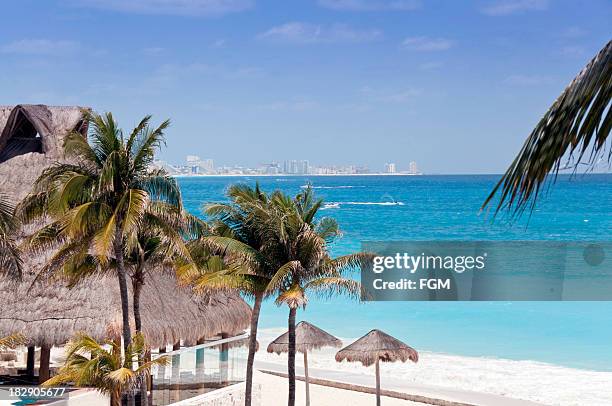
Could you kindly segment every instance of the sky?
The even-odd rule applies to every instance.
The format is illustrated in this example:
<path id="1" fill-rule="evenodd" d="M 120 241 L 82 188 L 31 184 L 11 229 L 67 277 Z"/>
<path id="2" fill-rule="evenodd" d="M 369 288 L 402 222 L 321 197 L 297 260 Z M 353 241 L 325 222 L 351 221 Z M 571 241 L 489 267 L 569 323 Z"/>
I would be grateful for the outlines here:
<path id="1" fill-rule="evenodd" d="M 517 0 L 438 1 L 412 0 L 48 0 L 24 0 L 4 3 L 0 36 L 0 104 L 34 103 L 89 106 L 100 112 L 112 111 L 126 132 L 146 114 L 153 114 L 155 123 L 170 118 L 173 126 L 167 131 L 167 145 L 158 156 L 173 163 L 183 162 L 187 153 L 214 159 L 216 165 L 254 165 L 288 159 L 308 159 L 313 165 L 358 164 L 382 172 L 385 162 L 395 162 L 399 170 L 406 170 L 413 159 L 425 173 L 500 173 L 506 168 L 537 121 L 576 74 L 611 38 L 612 5 L 611 1 Z"/>

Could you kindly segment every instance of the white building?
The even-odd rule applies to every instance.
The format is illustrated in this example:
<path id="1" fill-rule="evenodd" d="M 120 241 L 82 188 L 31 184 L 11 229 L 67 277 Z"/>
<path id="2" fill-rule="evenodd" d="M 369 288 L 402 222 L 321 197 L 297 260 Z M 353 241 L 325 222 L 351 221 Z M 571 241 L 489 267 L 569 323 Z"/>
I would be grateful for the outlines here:
<path id="1" fill-rule="evenodd" d="M 418 171 L 417 163 L 415 161 L 411 161 L 409 165 L 409 173 L 412 174 L 416 174 L 420 173 Z"/>
<path id="2" fill-rule="evenodd" d="M 396 173 L 396 167 L 395 163 L 386 163 L 385 166 L 385 173 L 392 174 Z"/>

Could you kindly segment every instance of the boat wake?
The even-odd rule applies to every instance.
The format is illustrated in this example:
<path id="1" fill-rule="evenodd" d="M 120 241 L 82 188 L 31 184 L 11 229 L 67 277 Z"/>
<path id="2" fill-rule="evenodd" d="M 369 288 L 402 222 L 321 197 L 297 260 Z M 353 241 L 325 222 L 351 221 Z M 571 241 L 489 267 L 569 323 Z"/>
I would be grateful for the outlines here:
<path id="1" fill-rule="evenodd" d="M 310 185 L 311 189 L 343 189 L 358 188 L 362 188 L 366 186 L 343 185 L 335 186 L 314 186 Z M 309 185 L 303 185 L 302 184 L 301 188 L 305 189 L 309 187 Z"/>
<path id="2" fill-rule="evenodd" d="M 385 202 L 362 202 L 351 201 L 347 202 L 332 202 L 324 204 L 323 209 L 335 209 L 339 208 L 343 205 L 349 205 L 380 206 L 403 206 L 406 204 L 402 202 L 391 202 L 393 201 Z"/>

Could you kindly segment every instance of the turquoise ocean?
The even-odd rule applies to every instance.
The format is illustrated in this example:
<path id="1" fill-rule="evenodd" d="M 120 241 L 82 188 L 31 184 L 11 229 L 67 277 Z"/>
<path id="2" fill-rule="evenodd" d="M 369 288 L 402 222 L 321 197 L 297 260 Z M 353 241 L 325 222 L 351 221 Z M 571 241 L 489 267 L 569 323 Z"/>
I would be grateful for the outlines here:
<path id="1" fill-rule="evenodd" d="M 495 221 L 479 212 L 480 206 L 500 175 L 406 176 L 184 177 L 178 179 L 187 210 L 202 217 L 202 206 L 207 203 L 226 201 L 225 191 L 229 185 L 240 182 L 254 185 L 257 181 L 266 192 L 278 189 L 294 195 L 307 184 L 312 184 L 316 192 L 328 205 L 320 214 L 333 217 L 339 222 L 344 236 L 333 246 L 333 255 L 341 255 L 360 250 L 362 241 L 477 240 L 500 240 L 610 241 L 612 237 L 612 175 L 590 175 L 572 177 L 561 176 L 532 213 L 512 222 L 500 215 Z M 386 331 L 420 350 L 466 356 L 502 358 L 516 360 L 530 360 L 572 367 L 612 372 L 612 302 L 393 302 L 361 303 L 342 298 L 324 299 L 312 298 L 305 311 L 298 312 L 298 319 L 308 320 L 340 337 L 358 337 L 375 328 Z M 287 310 L 270 303 L 264 305 L 259 328 L 277 328 L 286 326 Z"/>

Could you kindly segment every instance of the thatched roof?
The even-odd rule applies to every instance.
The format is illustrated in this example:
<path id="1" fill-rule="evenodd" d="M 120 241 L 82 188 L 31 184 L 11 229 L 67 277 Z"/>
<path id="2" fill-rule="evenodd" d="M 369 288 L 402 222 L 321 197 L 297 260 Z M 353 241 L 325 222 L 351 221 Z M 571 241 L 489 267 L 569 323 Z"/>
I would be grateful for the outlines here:
<path id="1" fill-rule="evenodd" d="M 7 106 L 0 106 L 0 155 L 5 154 L 15 138 L 23 139 L 38 134 L 41 145 L 41 151 L 19 154 L 3 162 L 0 159 L 0 192 L 4 192 L 16 201 L 24 198 L 29 192 L 32 185 L 45 168 L 57 161 L 62 159 L 62 147 L 64 138 L 69 132 L 76 131 L 85 132 L 87 127 L 83 123 L 83 108 L 78 106 L 70 107 L 55 107 L 39 105 L 18 105 L 13 107 Z"/>
<path id="2" fill-rule="evenodd" d="M 379 330 L 375 329 L 353 343 L 342 349 L 335 356 L 336 361 L 341 362 L 345 359 L 350 362 L 360 362 L 365 366 L 369 366 L 373 364 L 379 359 L 384 362 L 406 361 L 410 360 L 414 362 L 418 362 L 418 355 L 417 351 L 393 337 Z"/>
<path id="3" fill-rule="evenodd" d="M 296 347 L 297 351 L 303 353 L 309 351 L 326 347 L 334 347 L 338 348 L 342 346 L 342 342 L 337 338 L 333 336 L 321 329 L 307 322 L 303 321 L 296 325 Z M 283 352 L 288 352 L 289 337 L 289 333 L 286 332 L 274 340 L 268 345 L 267 352 L 279 354 Z"/>
<path id="4" fill-rule="evenodd" d="M 103 277 L 87 280 L 75 288 L 69 289 L 60 281 L 31 285 L 34 278 L 46 261 L 46 255 L 24 257 L 24 280 L 19 284 L 0 280 L 0 336 L 20 331 L 29 339 L 31 345 L 60 345 L 65 343 L 77 332 L 83 331 L 98 339 L 118 337 L 121 330 L 121 311 L 117 278 Z M 155 346 L 174 343 L 181 339 L 195 343 L 199 338 L 214 336 L 222 333 L 237 334 L 249 326 L 250 308 L 237 294 L 218 294 L 202 297 L 194 296 L 191 291 L 179 287 L 171 274 L 154 273 L 147 278 L 142 294 L 141 305 L 143 329 L 150 345 Z M 0 193 L 8 195 L 16 202 L 28 194 L 32 185 L 45 168 L 54 163 L 63 160 L 62 147 L 65 135 L 72 131 L 86 132 L 86 125 L 83 121 L 83 107 L 53 107 L 38 105 L 20 105 L 13 107 L 0 107 L 0 155 L 6 152 L 7 146 L 12 145 L 11 157 L 0 164 Z M 36 152 L 19 151 L 14 156 L 15 148 L 20 148 L 19 141 L 29 141 L 36 137 L 41 143 L 41 149 Z"/>
<path id="5" fill-rule="evenodd" d="M 78 332 L 85 332 L 98 340 L 121 337 L 121 305 L 117 279 L 109 276 L 88 279 L 71 289 L 58 282 L 52 284 L 36 283 L 30 287 L 34 276 L 30 274 L 16 287 L 8 281 L 0 282 L 0 291 L 2 295 L 2 305 L 0 309 L 0 336 L 16 333 L 21 333 L 27 337 L 30 345 L 60 345 L 66 343 Z M 207 296 L 195 296 L 186 288 L 179 288 L 174 277 L 168 274 L 151 273 L 146 280 L 141 297 L 141 307 L 143 331 L 148 343 L 154 347 L 174 343 L 182 339 L 192 343 L 203 337 L 210 337 L 225 333 L 232 335 L 240 334 L 249 324 L 250 308 L 237 294 L 218 294 Z"/>

